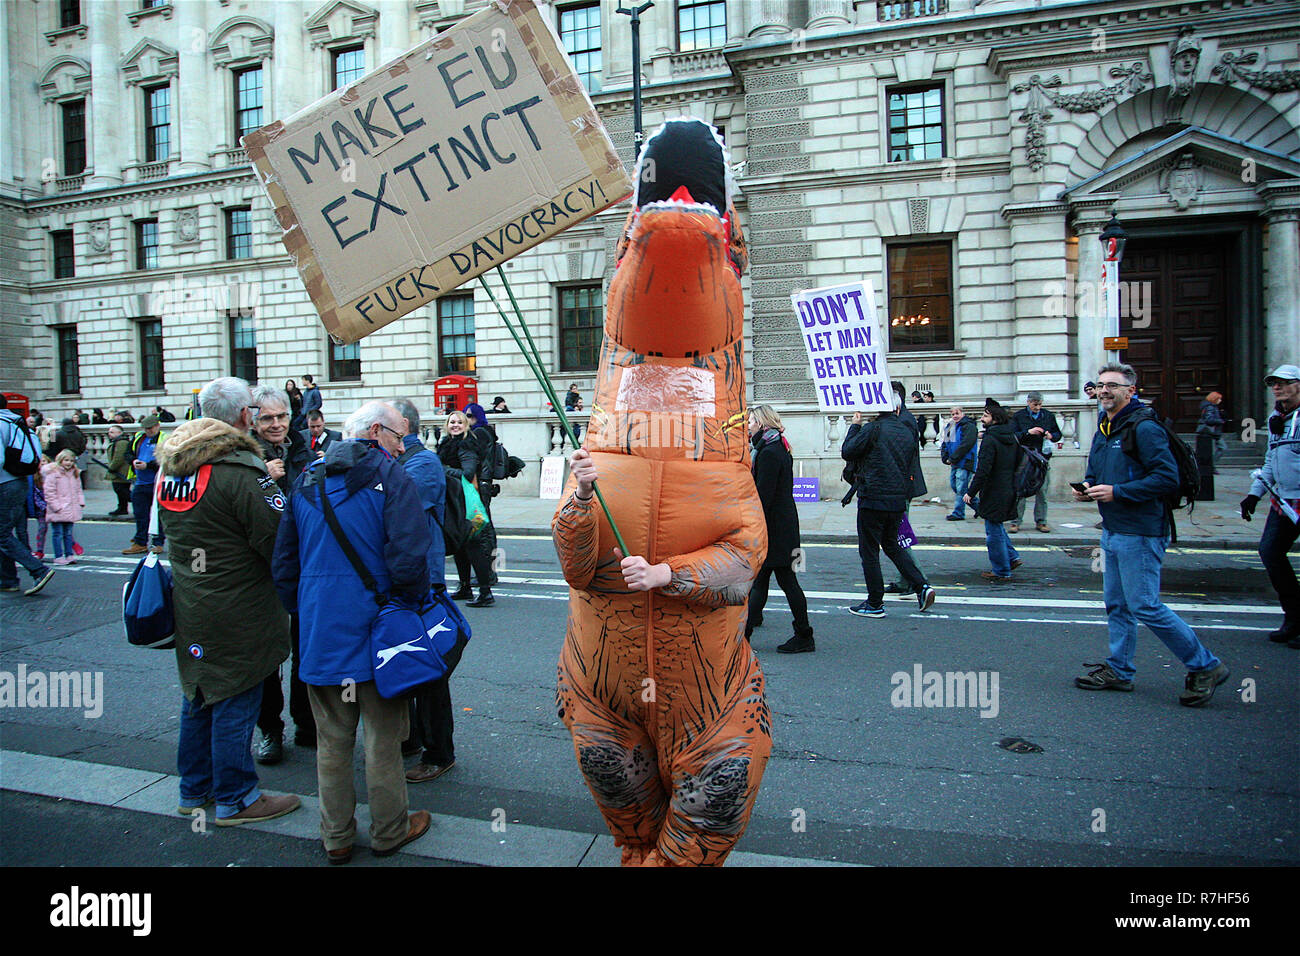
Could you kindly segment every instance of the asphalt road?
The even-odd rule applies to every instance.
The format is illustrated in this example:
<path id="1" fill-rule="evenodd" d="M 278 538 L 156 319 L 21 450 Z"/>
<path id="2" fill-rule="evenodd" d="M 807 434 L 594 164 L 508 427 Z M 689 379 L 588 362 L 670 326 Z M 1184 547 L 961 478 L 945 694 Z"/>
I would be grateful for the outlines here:
<path id="1" fill-rule="evenodd" d="M 810 596 L 818 651 L 789 657 L 773 651 L 789 634 L 789 617 L 778 589 L 754 642 L 764 667 L 775 742 L 752 822 L 738 850 L 785 857 L 881 865 L 1294 865 L 1300 858 L 1299 654 L 1263 638 L 1279 622 L 1265 576 L 1251 551 L 1172 554 L 1165 565 L 1165 595 L 1233 671 L 1210 705 L 1197 711 L 1178 706 L 1184 670 L 1147 630 L 1139 634 L 1135 693 L 1090 693 L 1074 689 L 1071 679 L 1107 653 L 1100 575 L 1087 548 L 1067 555 L 1037 535 L 1021 536 L 1026 563 L 1013 586 L 987 586 L 977 575 L 988 564 L 982 548 L 920 548 L 916 556 L 940 594 L 932 611 L 920 615 L 913 601 L 891 600 L 886 620 L 856 618 L 843 609 L 865 596 L 855 550 L 849 545 L 809 545 L 801 579 Z M 497 607 L 467 610 L 475 637 L 453 681 L 458 766 L 437 782 L 410 787 L 412 806 L 485 822 L 502 809 L 510 821 L 594 835 L 606 832 L 578 773 L 568 733 L 554 713 L 555 666 L 567 611 L 567 597 L 548 538 L 505 538 Z M 120 590 L 135 560 L 117 554 L 130 535 L 124 526 L 90 522 L 77 527 L 88 557 L 62 571 L 40 596 L 0 595 L 0 671 L 102 671 L 105 701 L 98 718 L 65 708 L 0 710 L 2 749 L 175 774 L 174 749 L 180 694 L 171 654 L 129 648 L 120 630 Z M 295 865 L 319 861 L 315 844 L 257 832 L 200 841 L 171 840 L 185 825 L 128 811 L 5 792 L 0 813 L 0 845 L 9 864 L 79 865 L 87 860 L 83 840 L 30 841 L 33 831 L 94 832 L 93 859 L 111 866 L 144 862 L 139 842 L 106 836 L 131 829 L 170 855 L 149 859 L 191 865 Z M 902 680 L 920 672 L 974 673 L 986 696 L 961 706 L 899 706 Z M 290 748 L 285 764 L 260 770 L 265 790 L 315 793 L 313 755 Z M 997 745 L 1006 737 L 1031 740 L 1042 752 L 1016 754 Z"/>

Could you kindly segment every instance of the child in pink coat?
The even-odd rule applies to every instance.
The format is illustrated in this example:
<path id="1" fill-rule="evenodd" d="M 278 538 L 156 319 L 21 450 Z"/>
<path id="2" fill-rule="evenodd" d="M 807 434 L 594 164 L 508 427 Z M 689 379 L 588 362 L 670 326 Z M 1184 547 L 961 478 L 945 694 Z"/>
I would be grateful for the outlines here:
<path id="1" fill-rule="evenodd" d="M 42 466 L 43 489 L 46 502 L 46 519 L 51 529 L 52 549 L 55 555 L 54 565 L 66 565 L 76 562 L 72 547 L 72 525 L 81 518 L 84 505 L 84 495 L 74 453 L 69 449 L 63 449 L 56 457 L 53 463 Z"/>

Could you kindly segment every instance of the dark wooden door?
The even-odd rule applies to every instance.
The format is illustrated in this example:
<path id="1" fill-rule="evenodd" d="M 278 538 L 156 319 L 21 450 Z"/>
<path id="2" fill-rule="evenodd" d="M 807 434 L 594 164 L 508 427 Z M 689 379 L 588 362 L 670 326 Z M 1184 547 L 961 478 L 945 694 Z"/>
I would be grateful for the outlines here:
<path id="1" fill-rule="evenodd" d="M 1172 417 L 1179 433 L 1195 431 L 1201 401 L 1209 391 L 1220 391 L 1231 404 L 1228 321 L 1230 240 L 1211 235 L 1196 239 L 1134 238 L 1127 243 L 1120 278 L 1129 285 L 1128 308 L 1121 302 L 1120 330 L 1129 340 L 1129 348 L 1121 354 L 1121 360 L 1135 367 L 1141 399 L 1154 403 L 1162 417 Z M 1150 302 L 1146 318 L 1133 314 Z"/>

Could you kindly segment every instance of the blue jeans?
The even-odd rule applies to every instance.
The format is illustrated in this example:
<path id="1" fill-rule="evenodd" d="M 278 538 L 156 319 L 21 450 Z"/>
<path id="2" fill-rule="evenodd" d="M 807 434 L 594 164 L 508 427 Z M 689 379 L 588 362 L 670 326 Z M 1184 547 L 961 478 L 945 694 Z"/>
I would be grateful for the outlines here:
<path id="1" fill-rule="evenodd" d="M 178 770 L 181 776 L 180 801 L 183 806 L 201 806 L 210 798 L 216 798 L 216 818 L 224 819 L 235 815 L 256 801 L 261 795 L 251 750 L 252 735 L 260 709 L 263 683 L 259 681 L 246 691 L 211 705 L 200 705 L 183 697 L 178 748 Z"/>
<path id="2" fill-rule="evenodd" d="M 136 527 L 136 532 L 132 542 L 142 545 L 149 544 L 148 537 L 148 530 L 150 514 L 154 493 L 154 488 L 152 484 L 145 485 L 134 484 L 131 491 L 132 504 Z M 162 546 L 165 540 L 160 521 L 158 533 L 153 543 L 157 546 Z"/>
<path id="3" fill-rule="evenodd" d="M 1104 597 L 1108 618 L 1110 655 L 1106 662 L 1121 679 L 1131 680 L 1136 672 L 1133 664 L 1138 622 L 1145 624 L 1191 672 L 1215 668 L 1222 662 L 1199 641 L 1191 628 L 1159 599 L 1161 567 L 1169 538 L 1115 533 L 1103 530 L 1101 542 L 1104 558 Z"/>
<path id="4" fill-rule="evenodd" d="M 51 547 L 55 557 L 70 557 L 74 556 L 72 548 L 72 522 L 50 522 L 51 538 Z"/>
<path id="5" fill-rule="evenodd" d="M 963 499 L 972 478 L 972 471 L 963 468 L 952 467 L 950 471 L 950 486 L 955 496 L 955 504 L 951 513 L 958 517 L 964 518 L 966 505 Z"/>
<path id="6" fill-rule="evenodd" d="M 26 545 L 27 537 L 26 530 L 27 514 L 26 503 L 28 484 L 27 480 L 20 479 L 0 483 L 0 586 L 12 588 L 18 585 L 16 562 L 29 571 L 37 581 L 48 569 L 40 560 L 34 557 Z"/>
<path id="7" fill-rule="evenodd" d="M 1019 554 L 1012 544 L 1008 534 L 1002 522 L 996 522 L 985 519 L 986 545 L 993 573 L 1001 577 L 1007 577 L 1011 575 L 1011 563 L 1019 559 Z"/>

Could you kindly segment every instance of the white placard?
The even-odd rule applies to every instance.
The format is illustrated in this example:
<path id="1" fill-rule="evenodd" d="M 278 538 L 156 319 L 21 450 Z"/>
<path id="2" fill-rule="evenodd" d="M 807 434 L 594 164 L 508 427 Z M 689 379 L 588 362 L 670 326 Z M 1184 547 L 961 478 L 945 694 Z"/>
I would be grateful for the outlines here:
<path id="1" fill-rule="evenodd" d="M 809 354 L 813 383 L 820 409 L 824 412 L 847 411 L 892 411 L 892 395 L 886 361 L 887 344 L 882 335 L 871 282 L 866 280 L 792 293 L 791 299 L 803 342 Z"/>
<path id="2" fill-rule="evenodd" d="M 541 466 L 539 499 L 558 500 L 562 495 L 565 477 L 565 457 L 557 455 L 549 455 L 542 458 Z"/>

